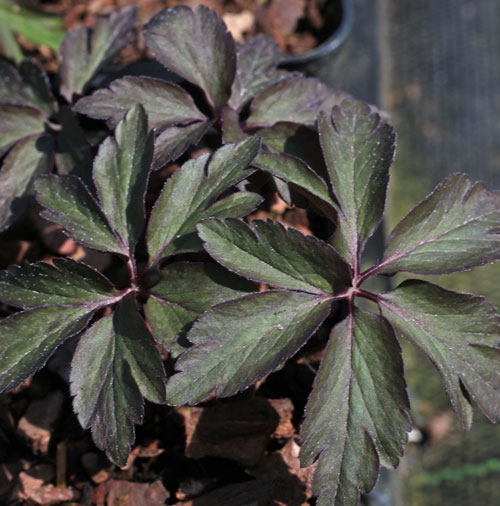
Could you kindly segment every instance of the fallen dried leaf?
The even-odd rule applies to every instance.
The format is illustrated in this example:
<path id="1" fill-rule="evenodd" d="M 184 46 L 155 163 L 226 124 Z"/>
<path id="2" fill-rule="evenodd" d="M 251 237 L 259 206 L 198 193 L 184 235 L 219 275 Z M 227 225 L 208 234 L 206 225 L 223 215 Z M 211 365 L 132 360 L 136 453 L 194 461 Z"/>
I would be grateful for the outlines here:
<path id="1" fill-rule="evenodd" d="M 107 506 L 159 506 L 163 505 L 170 495 L 163 485 L 159 480 L 152 483 L 139 483 L 117 480 L 111 480 L 108 484 Z"/>

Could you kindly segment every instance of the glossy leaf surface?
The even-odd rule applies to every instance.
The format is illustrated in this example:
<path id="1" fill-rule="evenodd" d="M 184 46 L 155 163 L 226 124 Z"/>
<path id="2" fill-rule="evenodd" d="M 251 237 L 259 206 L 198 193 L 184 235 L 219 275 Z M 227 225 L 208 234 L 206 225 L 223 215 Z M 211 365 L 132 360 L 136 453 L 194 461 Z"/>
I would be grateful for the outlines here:
<path id="1" fill-rule="evenodd" d="M 448 178 L 438 185 L 432 194 L 410 212 L 395 228 L 390 236 L 384 258 L 377 270 L 378 273 L 391 274 L 401 270 L 422 274 L 441 274 L 454 272 L 485 264 L 500 259 L 500 191 L 490 193 L 481 182 L 472 184 L 468 176 L 464 174 L 456 174 Z"/>
<path id="2" fill-rule="evenodd" d="M 198 121 L 203 121 L 207 118 L 199 111 L 190 95 L 181 87 L 173 83 L 159 79 L 144 77 L 126 76 L 111 83 L 109 89 L 99 89 L 90 96 L 81 98 L 75 106 L 75 111 L 97 119 L 107 119 L 110 127 L 115 127 L 117 123 L 123 119 L 128 110 L 137 104 L 142 104 L 148 116 L 149 127 L 160 131 L 171 125 L 182 125 Z"/>
<path id="3" fill-rule="evenodd" d="M 208 209 L 216 200 L 223 191 L 235 185 L 248 176 L 253 170 L 246 170 L 260 149 L 260 141 L 256 138 L 251 138 L 237 145 L 226 145 L 215 152 L 211 158 L 206 154 L 187 162 L 173 174 L 171 178 L 166 182 L 151 214 L 147 232 L 148 249 L 151 257 L 150 265 L 154 264 L 161 258 L 176 251 L 181 251 L 185 248 L 184 241 L 196 231 L 195 227 L 198 222 L 211 216 Z"/>
<path id="4" fill-rule="evenodd" d="M 394 467 L 399 463 L 410 427 L 407 411 L 409 406 L 403 375 L 401 351 L 393 332 L 385 320 L 379 316 L 355 308 L 349 316 L 333 330 L 328 347 L 315 380 L 314 387 L 306 408 L 306 417 L 301 430 L 301 465 L 307 466 L 318 460 L 313 482 L 313 491 L 318 497 L 318 506 L 354 506 L 358 504 L 360 492 L 369 492 L 375 484 L 381 463 Z"/>
<path id="5" fill-rule="evenodd" d="M 146 43 L 153 52 L 158 60 L 165 66 L 190 82 L 200 87 L 205 93 L 207 99 L 216 111 L 219 111 L 229 98 L 236 69 L 236 53 L 234 41 L 225 24 L 215 12 L 203 6 L 199 6 L 194 9 L 182 6 L 159 12 L 145 27 Z"/>
<path id="6" fill-rule="evenodd" d="M 348 286 L 350 282 L 349 271 L 347 266 L 329 245 L 312 236 L 306 236 L 292 228 L 287 229 L 277 222 L 255 220 L 250 227 L 240 220 L 234 219 L 221 220 L 213 219 L 205 221 L 198 226 L 200 236 L 204 242 L 206 251 L 215 259 L 229 270 L 253 280 L 284 288 L 318 294 L 327 293 L 331 294 L 338 293 Z"/>
<path id="7" fill-rule="evenodd" d="M 160 355 L 155 346 L 154 341 L 139 314 L 133 298 L 129 297 L 124 299 L 113 315 L 103 317 L 91 326 L 82 337 L 73 358 L 71 376 L 71 391 L 74 396 L 74 409 L 83 428 L 92 427 L 92 435 L 97 446 L 104 451 L 110 460 L 121 467 L 125 465 L 135 438 L 134 424 L 142 423 L 144 408 L 143 397 L 153 402 L 163 403 L 165 399 L 164 371 Z"/>
<path id="8" fill-rule="evenodd" d="M 177 355 L 190 346 L 185 336 L 198 316 L 216 304 L 233 299 L 257 289 L 256 285 L 242 278 L 238 277 L 216 264 L 205 264 L 197 263 L 178 262 L 167 265 L 161 272 L 161 281 L 150 290 L 151 294 L 145 306 L 145 313 L 155 339 L 162 344 L 165 349 Z"/>
<path id="9" fill-rule="evenodd" d="M 61 225 L 69 232 L 74 239 L 89 247 L 100 250 L 118 253 L 127 253 L 113 233 L 103 213 L 85 185 L 77 178 L 73 176 L 60 176 L 49 175 L 38 178 L 36 184 L 37 198 L 40 204 L 46 208 L 41 214 L 45 219 Z"/>
<path id="10" fill-rule="evenodd" d="M 8 227 L 25 213 L 33 199 L 33 183 L 37 176 L 49 172 L 53 166 L 52 143 L 48 138 L 42 135 L 33 135 L 19 141 L 5 157 L 0 174 L 0 231 Z"/>
<path id="11" fill-rule="evenodd" d="M 90 308 L 105 304 L 108 300 L 113 298 L 117 293 L 108 280 L 96 270 L 82 263 L 66 258 L 55 258 L 52 265 L 45 262 L 38 262 L 33 264 L 17 265 L 12 265 L 6 270 L 0 272 L 0 300 L 9 305 L 24 308 L 32 308 L 45 305 L 59 304 L 84 306 Z"/>
<path id="12" fill-rule="evenodd" d="M 317 328 L 328 314 L 330 307 L 329 301 L 310 294 L 284 291 L 268 291 L 248 295 L 238 299 L 220 304 L 200 317 L 188 334 L 188 340 L 195 345 L 182 355 L 176 364 L 176 369 L 181 371 L 170 379 L 167 389 L 167 401 L 173 405 L 194 404 L 206 398 L 214 391 L 218 397 L 225 397 L 236 394 L 275 369 L 300 348 Z"/>
<path id="13" fill-rule="evenodd" d="M 93 174 L 102 210 L 106 216 L 109 223 L 122 244 L 122 250 L 132 252 L 141 235 L 145 224 L 144 201 L 153 154 L 153 134 L 148 134 L 148 125 L 146 113 L 141 105 L 136 105 L 127 114 L 124 120 L 120 122 L 116 128 L 114 136 L 109 137 L 100 145 L 99 150 L 94 162 Z"/>
<path id="14" fill-rule="evenodd" d="M 98 18 L 92 31 L 85 27 L 81 26 L 69 31 L 62 42 L 60 47 L 61 63 L 61 93 L 71 104 L 74 93 L 81 94 L 92 77 L 106 64 L 110 61 L 125 47 L 132 41 L 132 31 L 137 25 L 137 10 L 133 7 L 126 7 L 120 10 L 112 12 L 110 16 L 105 18 Z"/>
<path id="15" fill-rule="evenodd" d="M 399 336 L 404 336 L 423 350 L 429 357 L 442 375 L 451 402 L 464 428 L 470 428 L 472 421 L 472 410 L 469 397 L 475 401 L 488 418 L 494 421 L 500 420 L 500 376 L 497 371 L 500 360 L 500 318 L 496 313 L 494 308 L 481 297 L 453 292 L 423 281 L 410 280 L 404 282 L 393 291 L 380 296 L 380 306 L 383 314 L 394 328 Z"/>
<path id="16" fill-rule="evenodd" d="M 358 266 L 361 252 L 366 241 L 378 226 L 383 216 L 389 171 L 394 156 L 395 142 L 395 132 L 389 124 L 383 122 L 378 114 L 374 112 L 363 102 L 352 99 L 345 99 L 340 105 L 333 108 L 331 112 L 320 114 L 319 127 L 322 146 L 331 181 L 342 211 L 338 218 L 338 228 L 333 239 L 333 244 L 346 260 L 354 266 Z"/>
<path id="17" fill-rule="evenodd" d="M 41 368 L 64 341 L 82 330 L 89 321 L 90 315 L 88 308 L 80 306 L 55 306 L 41 307 L 17 313 L 0 321 L 0 340 L 2 347 L 0 358 L 0 392 L 11 390 L 19 386 Z"/>

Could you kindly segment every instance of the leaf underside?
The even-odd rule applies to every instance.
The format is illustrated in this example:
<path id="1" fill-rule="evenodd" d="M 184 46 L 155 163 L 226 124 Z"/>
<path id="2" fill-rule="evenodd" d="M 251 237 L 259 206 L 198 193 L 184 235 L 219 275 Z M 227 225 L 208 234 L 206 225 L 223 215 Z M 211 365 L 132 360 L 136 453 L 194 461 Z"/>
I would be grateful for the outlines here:
<path id="1" fill-rule="evenodd" d="M 318 506 L 357 506 L 361 492 L 366 493 L 373 488 L 378 476 L 380 464 L 395 467 L 403 453 L 410 425 L 408 414 L 409 405 L 403 373 L 401 350 L 392 330 L 382 317 L 354 308 L 350 315 L 333 329 L 330 340 L 306 408 L 306 416 L 301 431 L 302 444 L 300 457 L 302 466 L 309 466 L 319 459 L 313 482 L 313 491 L 318 497 Z"/>
<path id="2" fill-rule="evenodd" d="M 500 319 L 493 306 L 486 302 L 484 298 L 471 295 L 452 292 L 424 281 L 409 280 L 402 283 L 398 288 L 379 297 L 379 304 L 383 315 L 391 324 L 399 336 L 407 338 L 425 352 L 437 368 L 442 376 L 453 407 L 465 429 L 469 429 L 472 423 L 472 410 L 469 399 L 474 400 L 487 417 L 494 422 L 500 420 L 500 375 L 497 370 L 500 359 Z"/>
<path id="3" fill-rule="evenodd" d="M 331 304 L 329 300 L 306 293 L 283 291 L 269 291 L 251 294 L 220 304 L 201 316 L 188 334 L 188 340 L 195 345 L 179 357 L 175 368 L 181 371 L 170 379 L 167 389 L 167 401 L 174 405 L 195 404 L 206 398 L 215 390 L 218 397 L 225 397 L 235 394 L 276 369 L 298 350 L 315 331 L 329 313 Z"/>
<path id="4" fill-rule="evenodd" d="M 104 451 L 111 461 L 120 466 L 125 466 L 135 437 L 134 424 L 142 423 L 144 408 L 143 397 L 155 403 L 165 402 L 164 371 L 159 352 L 155 347 L 154 341 L 139 314 L 132 296 L 123 299 L 118 309 L 111 315 L 103 317 L 85 332 L 81 339 L 73 358 L 71 376 L 71 392 L 74 397 L 74 409 L 83 428 L 92 427 L 92 436 L 97 446 Z"/>

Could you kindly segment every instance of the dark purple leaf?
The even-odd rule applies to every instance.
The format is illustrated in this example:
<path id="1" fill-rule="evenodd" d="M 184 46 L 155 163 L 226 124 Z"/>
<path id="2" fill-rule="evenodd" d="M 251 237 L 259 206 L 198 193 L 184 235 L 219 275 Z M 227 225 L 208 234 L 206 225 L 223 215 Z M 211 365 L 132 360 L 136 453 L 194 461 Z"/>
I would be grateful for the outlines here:
<path id="1" fill-rule="evenodd" d="M 203 6 L 199 6 L 193 9 L 183 6 L 179 6 L 174 8 L 161 11 L 145 27 L 146 43 L 161 63 L 188 81 L 200 87 L 205 93 L 207 100 L 216 112 L 220 111 L 229 98 L 236 69 L 236 53 L 234 41 L 225 24 L 215 12 Z"/>
<path id="2" fill-rule="evenodd" d="M 82 26 L 69 31 L 62 42 L 60 48 L 61 66 L 60 70 L 61 78 L 61 93 L 71 104 L 74 93 L 81 94 L 92 77 L 105 65 L 109 62 L 125 47 L 131 42 L 134 30 L 138 23 L 136 7 L 126 7 L 117 11 L 113 11 L 109 17 L 99 18 L 92 30 Z"/>
<path id="3" fill-rule="evenodd" d="M 470 429 L 472 422 L 471 399 L 475 401 L 487 417 L 494 422 L 500 421 L 500 375 L 498 371 L 500 360 L 500 318 L 493 307 L 484 298 L 471 295 L 452 292 L 424 281 L 408 280 L 392 291 L 379 296 L 379 302 L 382 313 L 391 324 L 399 336 L 405 337 L 422 349 L 429 357 L 442 375 L 451 403 L 465 429 Z"/>
<path id="4" fill-rule="evenodd" d="M 90 96 L 80 99 L 75 105 L 75 111 L 97 119 L 106 119 L 110 127 L 114 128 L 119 121 L 123 119 L 127 111 L 137 104 L 142 104 L 147 114 L 150 128 L 154 128 L 159 132 L 170 126 L 177 125 L 184 125 L 208 119 L 198 109 L 190 95 L 181 87 L 173 83 L 159 79 L 144 77 L 127 76 L 112 82 L 109 89 L 99 89 Z"/>

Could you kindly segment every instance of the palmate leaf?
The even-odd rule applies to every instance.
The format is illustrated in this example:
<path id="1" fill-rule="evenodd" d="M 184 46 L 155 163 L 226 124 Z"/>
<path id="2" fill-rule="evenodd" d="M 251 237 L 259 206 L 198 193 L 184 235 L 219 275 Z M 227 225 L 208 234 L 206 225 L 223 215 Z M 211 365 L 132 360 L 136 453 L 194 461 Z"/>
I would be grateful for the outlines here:
<path id="1" fill-rule="evenodd" d="M 455 174 L 446 179 L 422 202 L 411 211 L 395 228 L 390 236 L 384 257 L 375 272 L 383 274 L 392 274 L 399 271 L 407 271 L 419 274 L 443 274 L 467 269 L 495 261 L 500 259 L 500 192 L 489 192 L 482 183 L 472 184 L 468 176 L 464 174 Z"/>
<path id="2" fill-rule="evenodd" d="M 470 398 L 475 401 L 488 418 L 494 421 L 500 420 L 500 376 L 498 366 L 500 362 L 500 318 L 496 313 L 494 308 L 481 297 L 453 292 L 423 281 L 408 280 L 392 291 L 379 296 L 379 303 L 382 313 L 391 324 L 399 336 L 405 337 L 422 349 L 429 357 L 442 375 L 451 402 L 464 428 L 470 428 L 472 421 L 472 409 L 470 403 Z"/>
<path id="3" fill-rule="evenodd" d="M 0 391 L 9 390 L 15 388 L 41 368 L 61 344 L 67 339 L 83 330 L 94 312 L 99 308 L 117 301 L 120 297 L 106 278 L 88 266 L 69 259 L 54 259 L 54 267 L 44 262 L 22 266 L 11 266 L 8 270 L 0 272 L 0 300 L 7 304 L 28 309 L 22 312 L 16 313 L 0 322 Z"/>
<path id="4" fill-rule="evenodd" d="M 222 192 L 235 185 L 252 173 L 254 169 L 247 169 L 259 150 L 260 142 L 258 138 L 250 138 L 237 145 L 227 145 L 215 152 L 211 158 L 207 155 L 202 155 L 196 159 L 186 162 L 166 183 L 152 211 L 147 230 L 147 241 L 150 258 L 149 265 L 154 265 L 162 258 L 179 251 L 199 250 L 201 245 L 196 238 L 196 223 L 211 216 L 211 205 L 218 212 L 222 206 L 221 201 L 215 202 Z M 243 216 L 252 210 L 256 202 L 255 197 L 251 197 L 250 201 L 242 202 L 244 204 L 234 216 Z"/>
<path id="5" fill-rule="evenodd" d="M 256 96 L 251 105 L 250 115 L 246 123 L 248 127 L 268 127 L 282 121 L 290 122 L 313 126 L 316 122 L 320 110 L 328 110 L 347 95 L 339 93 L 334 93 L 320 81 L 314 78 L 292 75 L 275 82 Z"/>
<path id="6" fill-rule="evenodd" d="M 215 389 L 217 397 L 227 397 L 244 389 L 259 379 L 275 370 L 299 349 L 315 331 L 330 312 L 331 300 L 306 293 L 283 291 L 267 291 L 252 294 L 218 305 L 200 317 L 189 333 L 188 340 L 195 345 L 183 354 L 176 363 L 176 369 L 181 371 L 170 379 L 167 389 L 167 399 L 169 403 L 176 405 L 197 403 L 208 397 Z"/>
<path id="7" fill-rule="evenodd" d="M 33 183 L 37 176 L 50 172 L 53 165 L 52 143 L 49 137 L 44 135 L 32 135 L 19 141 L 5 157 L 0 174 L 0 230 L 5 229 L 25 213 L 33 198 Z"/>
<path id="8" fill-rule="evenodd" d="M 188 81 L 200 87 L 204 92 L 208 101 L 217 113 L 227 101 L 231 93 L 231 86 L 235 77 L 236 65 L 236 53 L 234 40 L 221 19 L 215 12 L 203 6 L 199 6 L 193 9 L 183 6 L 179 6 L 174 8 L 161 11 L 145 26 L 145 33 L 146 43 L 161 63 Z"/>
<path id="9" fill-rule="evenodd" d="M 35 184 L 38 202 L 46 208 L 41 214 L 45 219 L 59 224 L 65 228 L 75 240 L 85 245 L 98 250 L 124 254 L 128 254 L 128 251 L 124 251 L 123 246 L 114 234 L 98 204 L 89 191 L 79 178 L 72 176 L 64 176 L 46 175 L 38 178 Z"/>
<path id="10" fill-rule="evenodd" d="M 137 9 L 133 7 L 126 7 L 114 12 L 107 18 L 99 18 L 92 30 L 82 26 L 69 31 L 62 42 L 60 47 L 61 65 L 61 93 L 71 104 L 74 93 L 81 94 L 91 79 L 102 67 L 110 61 L 125 47 L 132 41 L 132 32 L 138 23 L 137 14 Z"/>
<path id="11" fill-rule="evenodd" d="M 282 54 L 278 43 L 272 37 L 260 34 L 249 39 L 241 46 L 237 47 L 237 65 L 235 78 L 232 86 L 231 95 L 228 105 L 238 112 L 244 106 L 262 90 L 288 73 L 284 71 L 278 71 L 276 68 L 280 61 Z"/>
<path id="12" fill-rule="evenodd" d="M 1 345 L 0 364 L 0 392 L 11 390 L 19 386 L 41 368 L 64 341 L 84 329 L 93 313 L 87 306 L 70 305 L 72 306 L 54 305 L 50 306 L 39 307 L 22 312 L 16 313 L 0 322 L 0 341 Z"/>
<path id="13" fill-rule="evenodd" d="M 233 219 L 222 220 L 216 219 L 202 221 L 198 228 L 200 236 L 204 242 L 206 251 L 227 269 L 250 279 L 282 288 L 303 291 L 319 295 L 339 293 L 350 284 L 350 270 L 331 246 L 312 236 L 306 236 L 292 228 L 287 229 L 277 222 L 254 220 L 251 228 L 241 220 Z"/>
<path id="14" fill-rule="evenodd" d="M 322 147 L 333 188 L 341 207 L 338 218 L 337 229 L 333 237 L 332 243 L 344 258 L 359 271 L 360 255 L 366 241 L 378 226 L 383 216 L 390 165 L 393 161 L 395 146 L 395 133 L 390 125 L 382 121 L 379 115 L 371 110 L 369 106 L 360 101 L 346 98 L 340 105 L 333 107 L 331 112 L 321 114 L 318 122 Z"/>
<path id="15" fill-rule="evenodd" d="M 114 127 L 118 122 L 122 120 L 129 109 L 139 103 L 143 106 L 148 116 L 149 126 L 159 131 L 173 125 L 184 125 L 199 121 L 205 121 L 207 117 L 199 111 L 190 95 L 182 88 L 176 84 L 159 79 L 144 77 L 126 76 L 111 83 L 109 89 L 99 89 L 90 96 L 81 98 L 75 105 L 75 111 L 97 119 L 105 119 L 110 127 Z"/>
<path id="16" fill-rule="evenodd" d="M 22 266 L 12 265 L 6 270 L 0 272 L 0 300 L 9 305 L 27 309 L 51 304 L 77 305 L 90 309 L 112 302 L 117 295 L 117 292 L 106 278 L 96 270 L 82 263 L 66 258 L 55 258 L 52 265 L 45 262 L 39 262 Z"/>
<path id="17" fill-rule="evenodd" d="M 127 114 L 124 120 L 120 121 L 116 128 L 114 136 L 109 137 L 100 145 L 99 150 L 94 162 L 94 181 L 97 189 L 102 210 L 106 216 L 109 223 L 122 245 L 122 250 L 128 251 L 130 256 L 143 231 L 145 220 L 144 200 L 153 154 L 153 133 L 148 134 L 148 123 L 145 111 L 142 105 L 136 105 Z"/>
<path id="18" fill-rule="evenodd" d="M 382 317 L 354 308 L 350 315 L 334 328 L 306 409 L 306 417 L 301 430 L 302 445 L 300 457 L 302 466 L 309 466 L 318 458 L 318 462 L 313 481 L 313 491 L 318 497 L 318 506 L 357 506 L 360 492 L 369 492 L 374 486 L 378 476 L 380 464 L 396 467 L 400 459 L 410 426 L 407 410 L 409 406 L 403 374 L 401 350 L 391 328 Z"/>
<path id="19" fill-rule="evenodd" d="M 161 272 L 161 279 L 150 291 L 150 296 L 145 306 L 145 313 L 155 339 L 162 344 L 164 348 L 176 356 L 190 346 L 185 336 L 198 316 L 216 304 L 233 299 L 257 289 L 256 284 L 236 276 L 216 264 L 205 264 L 197 263 L 177 262 L 167 265 Z"/>
<path id="20" fill-rule="evenodd" d="M 72 362 L 71 381 L 71 391 L 74 396 L 74 409 L 83 428 L 92 427 L 92 435 L 97 446 L 104 451 L 110 460 L 120 466 L 125 465 L 135 436 L 134 425 L 142 422 L 144 407 L 143 397 L 155 403 L 161 403 L 165 401 L 164 371 L 160 356 L 153 339 L 140 315 L 132 297 L 125 297 L 114 314 L 102 318 L 86 331 L 79 343 Z"/>

